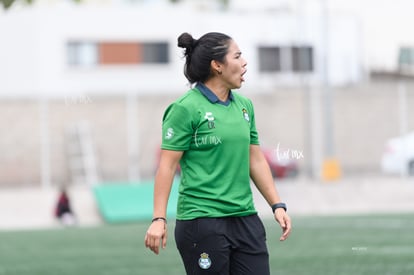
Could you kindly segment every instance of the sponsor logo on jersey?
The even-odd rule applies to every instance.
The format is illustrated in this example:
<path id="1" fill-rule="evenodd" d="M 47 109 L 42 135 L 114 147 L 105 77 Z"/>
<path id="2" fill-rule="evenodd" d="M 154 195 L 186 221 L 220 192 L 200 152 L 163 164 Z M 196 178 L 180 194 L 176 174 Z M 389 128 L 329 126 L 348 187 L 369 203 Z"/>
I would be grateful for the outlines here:
<path id="1" fill-rule="evenodd" d="M 211 129 L 215 128 L 215 126 L 214 119 L 215 119 L 212 113 L 213 112 L 206 112 L 204 118 L 208 120 L 208 125 L 209 129 Z"/>
<path id="2" fill-rule="evenodd" d="M 174 134 L 174 132 L 173 128 L 168 128 L 165 135 L 165 139 L 169 140 L 173 138 Z"/>
<path id="3" fill-rule="evenodd" d="M 246 109 L 244 107 L 242 110 L 244 119 L 248 122 L 250 122 L 250 118 L 248 113 Z"/>

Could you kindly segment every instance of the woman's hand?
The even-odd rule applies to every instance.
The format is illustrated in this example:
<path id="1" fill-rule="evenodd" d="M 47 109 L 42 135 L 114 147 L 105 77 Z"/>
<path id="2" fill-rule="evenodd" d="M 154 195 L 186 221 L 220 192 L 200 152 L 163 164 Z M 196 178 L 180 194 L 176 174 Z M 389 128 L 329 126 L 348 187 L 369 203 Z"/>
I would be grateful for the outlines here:
<path id="1" fill-rule="evenodd" d="M 283 208 L 277 208 L 275 211 L 274 215 L 275 219 L 280 225 L 282 229 L 282 236 L 280 237 L 280 241 L 283 241 L 287 239 L 291 231 L 291 222 L 290 218 L 286 212 Z"/>
<path id="2" fill-rule="evenodd" d="M 166 246 L 168 234 L 167 233 L 167 226 L 165 221 L 163 220 L 155 220 L 149 227 L 145 236 L 145 246 L 158 255 L 160 246 L 160 244 L 164 250 Z"/>

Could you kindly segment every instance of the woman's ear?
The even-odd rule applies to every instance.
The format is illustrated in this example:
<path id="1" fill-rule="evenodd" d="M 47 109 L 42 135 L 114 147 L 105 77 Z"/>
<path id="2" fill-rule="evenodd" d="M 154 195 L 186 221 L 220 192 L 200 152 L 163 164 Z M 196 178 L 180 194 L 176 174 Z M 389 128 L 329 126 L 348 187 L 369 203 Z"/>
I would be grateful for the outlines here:
<path id="1" fill-rule="evenodd" d="M 222 65 L 218 62 L 216 60 L 212 60 L 211 63 L 211 67 L 213 71 L 217 72 L 217 74 L 222 74 Z"/>

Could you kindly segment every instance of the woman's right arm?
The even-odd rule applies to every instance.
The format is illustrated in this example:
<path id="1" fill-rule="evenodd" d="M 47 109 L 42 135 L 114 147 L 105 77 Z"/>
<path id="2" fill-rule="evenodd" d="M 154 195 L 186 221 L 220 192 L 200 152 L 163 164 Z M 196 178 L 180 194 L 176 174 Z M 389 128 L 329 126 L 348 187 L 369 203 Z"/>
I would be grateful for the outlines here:
<path id="1" fill-rule="evenodd" d="M 167 205 L 173 181 L 178 165 L 183 153 L 182 151 L 161 150 L 159 166 L 156 173 L 154 188 L 154 199 L 153 218 L 162 217 L 160 218 L 166 218 Z M 145 246 L 158 255 L 160 243 L 165 249 L 167 240 L 167 228 L 165 222 L 161 219 L 159 219 L 151 223 L 145 237 Z"/>

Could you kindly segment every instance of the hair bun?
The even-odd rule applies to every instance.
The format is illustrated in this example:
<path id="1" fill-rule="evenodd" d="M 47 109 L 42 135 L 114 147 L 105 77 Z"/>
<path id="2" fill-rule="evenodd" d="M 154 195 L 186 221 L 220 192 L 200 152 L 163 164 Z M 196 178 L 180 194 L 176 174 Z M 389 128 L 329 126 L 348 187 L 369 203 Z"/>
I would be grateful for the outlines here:
<path id="1" fill-rule="evenodd" d="M 184 33 L 182 33 L 178 38 L 178 47 L 184 48 L 187 50 L 186 53 L 190 53 L 196 44 L 197 40 L 194 39 L 191 34 L 190 34 L 186 32 Z"/>

